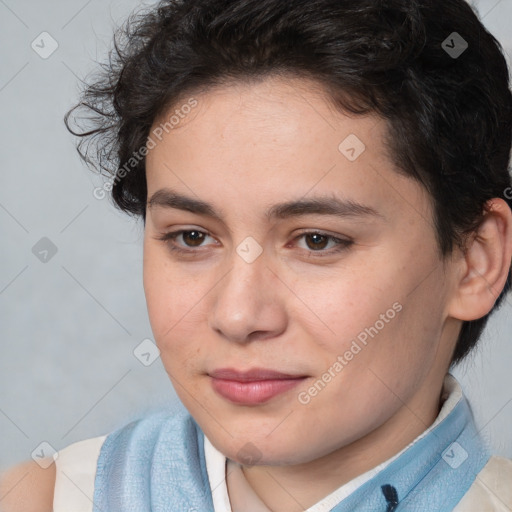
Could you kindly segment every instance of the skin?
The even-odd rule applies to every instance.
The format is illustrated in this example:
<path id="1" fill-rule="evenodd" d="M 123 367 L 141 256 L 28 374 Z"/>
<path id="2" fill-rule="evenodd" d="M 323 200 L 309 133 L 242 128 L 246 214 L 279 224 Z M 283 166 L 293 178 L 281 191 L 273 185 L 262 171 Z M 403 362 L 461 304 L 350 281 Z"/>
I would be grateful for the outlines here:
<path id="1" fill-rule="evenodd" d="M 56 470 L 55 464 L 50 465 L 44 469 L 31 460 L 10 469 L 5 472 L 0 474 L 0 512 L 52 512 Z"/>
<path id="2" fill-rule="evenodd" d="M 271 78 L 253 85 L 234 84 L 197 95 L 198 105 L 157 143 L 147 156 L 148 199 L 163 187 L 210 203 L 222 215 L 222 221 L 182 210 L 148 206 L 144 237 L 144 286 L 152 329 L 166 370 L 179 396 L 214 446 L 228 457 L 240 463 L 249 483 L 271 511 L 303 511 L 343 484 L 394 455 L 432 424 L 440 408 L 440 394 L 462 320 L 478 319 L 490 311 L 504 285 L 512 257 L 512 212 L 501 198 L 492 199 L 479 229 L 468 242 L 466 252 L 456 251 L 444 260 L 437 251 L 430 198 L 417 183 L 397 173 L 383 143 L 387 125 L 378 117 L 349 117 L 331 108 L 317 85 L 303 80 Z M 299 386 L 258 405 L 235 405 L 213 392 L 209 371 L 227 367 L 245 370 L 258 366 L 307 377 Z M 0 511 L 5 512 L 52 512 L 55 464 L 44 470 L 30 460 L 0 475 Z M 267 219 L 263 213 L 275 203 L 333 195 L 373 208 L 379 215 L 345 216 L 311 214 L 293 218 Z M 299 400 L 352 345 L 353 340 L 380 319 L 384 325 L 308 403 Z M 180 229 L 198 230 L 208 233 L 200 243 L 182 235 L 175 240 L 176 246 L 198 252 L 187 256 L 170 250 L 172 242 L 157 240 L 162 234 Z M 349 134 L 355 134 L 367 147 L 355 161 L 349 161 L 337 148 Z M 251 263 L 241 258 L 236 249 L 250 235 L 263 251 Z M 334 253 L 335 241 L 303 235 L 316 230 L 353 243 Z M 251 466 L 246 464 L 247 443 L 258 450 Z M 397 302 L 402 308 L 391 320 L 381 317 Z M 152 127 L 175 112 L 175 106 Z"/>
<path id="3" fill-rule="evenodd" d="M 501 199 L 493 200 L 494 209 L 467 254 L 456 250 L 449 258 L 441 259 L 436 242 L 430 197 L 418 183 L 397 173 L 384 143 L 386 123 L 376 116 L 349 117 L 333 109 L 316 83 L 275 77 L 251 84 L 236 83 L 196 95 L 198 106 L 162 138 L 147 156 L 148 199 L 164 188 L 212 204 L 222 220 L 156 204 L 148 205 L 144 241 L 144 286 L 151 324 L 164 366 L 181 400 L 217 449 L 242 465 L 250 442 L 257 448 L 257 461 L 242 468 L 251 486 L 272 511 L 302 511 L 343 484 L 396 454 L 432 424 L 439 412 L 441 392 L 462 320 L 479 318 L 489 311 L 504 283 L 511 256 L 510 210 Z M 242 371 L 258 366 L 308 377 L 297 387 L 258 405 L 234 404 L 214 392 L 209 371 L 228 367 Z M 293 218 L 268 220 L 263 213 L 275 203 L 333 195 L 374 209 L 379 215 L 340 216 L 311 214 Z M 397 302 L 403 307 L 308 404 L 299 403 L 298 394 L 306 391 L 350 348 L 352 341 Z M 337 147 L 350 134 L 355 134 L 367 147 L 355 161 L 349 161 Z M 256 240 L 263 252 L 250 264 L 235 249 L 249 236 Z M 353 243 L 337 253 L 331 252 L 336 243 L 300 235 L 316 230 Z M 157 237 L 183 228 L 190 233 L 165 242 Z M 189 236 L 196 229 L 206 234 L 199 242 Z M 190 251 L 186 255 L 170 250 L 171 246 Z"/>

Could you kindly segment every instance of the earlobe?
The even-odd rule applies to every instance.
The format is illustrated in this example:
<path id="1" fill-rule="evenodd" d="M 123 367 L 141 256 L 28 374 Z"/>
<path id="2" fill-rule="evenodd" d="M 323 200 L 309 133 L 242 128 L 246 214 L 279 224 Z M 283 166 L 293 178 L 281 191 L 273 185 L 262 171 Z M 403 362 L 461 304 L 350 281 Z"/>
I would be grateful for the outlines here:
<path id="1" fill-rule="evenodd" d="M 463 270 L 456 283 L 456 289 L 449 307 L 448 315 L 463 321 L 475 320 L 481 318 L 490 312 L 504 287 L 509 273 L 512 260 L 512 211 L 505 201 L 499 198 L 493 198 L 487 202 L 484 217 L 476 233 L 470 239 L 461 260 L 461 266 Z"/>

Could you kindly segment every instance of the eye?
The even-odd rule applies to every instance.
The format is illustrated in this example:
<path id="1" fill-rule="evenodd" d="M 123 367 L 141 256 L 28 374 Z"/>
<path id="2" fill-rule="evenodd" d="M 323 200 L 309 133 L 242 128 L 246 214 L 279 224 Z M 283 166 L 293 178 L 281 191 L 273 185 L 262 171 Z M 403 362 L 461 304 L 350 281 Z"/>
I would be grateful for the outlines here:
<path id="1" fill-rule="evenodd" d="M 315 232 L 304 232 L 294 239 L 299 240 L 303 238 L 306 245 L 306 249 L 308 252 L 315 253 L 314 256 L 319 257 L 328 256 L 343 251 L 353 244 L 353 241 L 348 239 L 342 239 L 326 233 L 314 231 Z M 332 243 L 330 251 L 324 250 L 329 244 L 330 241 Z"/>
<path id="2" fill-rule="evenodd" d="M 166 243 L 171 251 L 186 253 L 198 252 L 192 250 L 184 249 L 183 246 L 176 245 L 176 239 L 181 236 L 185 243 L 184 247 L 194 248 L 195 247 L 200 247 L 202 243 L 208 235 L 207 233 L 199 230 L 194 229 L 192 230 L 180 230 L 163 234 L 157 238 L 157 239 Z"/>
<path id="3" fill-rule="evenodd" d="M 314 257 L 318 257 L 329 256 L 347 249 L 354 243 L 352 240 L 339 238 L 329 234 L 317 231 L 305 232 L 296 237 L 294 241 L 304 239 L 306 246 L 304 250 Z M 203 251 L 193 250 L 202 246 L 207 237 L 213 238 L 206 232 L 196 229 L 190 229 L 188 230 L 179 230 L 162 234 L 155 238 L 166 244 L 171 251 L 188 255 L 200 254 Z M 331 247 L 328 251 L 324 249 L 331 243 Z M 180 237 L 184 244 L 177 244 Z"/>

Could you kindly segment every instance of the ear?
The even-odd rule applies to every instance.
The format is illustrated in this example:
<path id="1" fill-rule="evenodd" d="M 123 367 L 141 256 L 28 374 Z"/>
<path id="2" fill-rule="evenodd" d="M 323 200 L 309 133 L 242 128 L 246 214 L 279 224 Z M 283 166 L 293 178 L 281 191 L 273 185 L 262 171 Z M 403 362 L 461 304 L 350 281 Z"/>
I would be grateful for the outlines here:
<path id="1" fill-rule="evenodd" d="M 486 203 L 486 213 L 477 231 L 471 239 L 459 262 L 460 270 L 454 283 L 456 288 L 451 300 L 448 305 L 448 315 L 463 321 L 475 320 L 483 317 L 491 310 L 506 283 L 512 260 L 512 210 L 502 198 L 493 198 Z"/>

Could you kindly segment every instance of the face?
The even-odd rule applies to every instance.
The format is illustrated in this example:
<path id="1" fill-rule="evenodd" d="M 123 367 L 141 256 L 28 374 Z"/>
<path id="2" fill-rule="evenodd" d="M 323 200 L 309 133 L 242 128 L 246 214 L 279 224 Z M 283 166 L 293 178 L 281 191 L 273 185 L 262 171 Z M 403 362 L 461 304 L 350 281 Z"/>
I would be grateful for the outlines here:
<path id="1" fill-rule="evenodd" d="M 152 330 L 166 370 L 180 398 L 212 443 L 229 458 L 243 462 L 249 455 L 256 464 L 300 464 L 337 451 L 387 425 L 422 420 L 426 399 L 447 368 L 451 348 L 447 308 L 450 292 L 450 270 L 438 255 L 429 197 L 416 182 L 397 173 L 384 145 L 386 123 L 375 116 L 349 117 L 331 108 L 318 87 L 299 79 L 268 78 L 258 84 L 223 86 L 177 105 L 153 126 L 154 144 L 147 157 L 148 204 L 144 240 L 144 286 Z M 170 130 L 157 129 L 177 111 L 182 114 Z"/>

